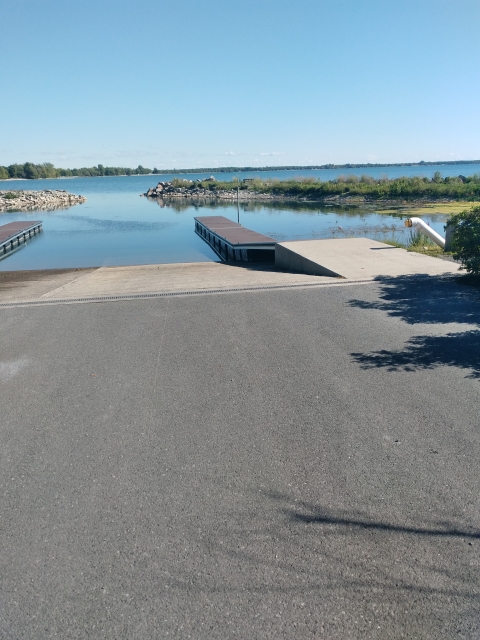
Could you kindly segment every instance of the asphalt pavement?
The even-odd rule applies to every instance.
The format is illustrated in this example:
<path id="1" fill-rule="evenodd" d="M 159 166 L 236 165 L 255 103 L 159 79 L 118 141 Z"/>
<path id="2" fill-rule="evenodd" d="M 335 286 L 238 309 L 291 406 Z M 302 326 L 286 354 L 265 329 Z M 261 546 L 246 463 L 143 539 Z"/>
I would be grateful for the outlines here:
<path id="1" fill-rule="evenodd" d="M 427 639 L 480 639 L 480 290 L 448 278 L 396 277 L 360 285 L 229 293 L 140 300 L 0 309 L 0 638 L 5 639 L 108 639 L 193 638 L 218 639 L 320 638 Z"/>

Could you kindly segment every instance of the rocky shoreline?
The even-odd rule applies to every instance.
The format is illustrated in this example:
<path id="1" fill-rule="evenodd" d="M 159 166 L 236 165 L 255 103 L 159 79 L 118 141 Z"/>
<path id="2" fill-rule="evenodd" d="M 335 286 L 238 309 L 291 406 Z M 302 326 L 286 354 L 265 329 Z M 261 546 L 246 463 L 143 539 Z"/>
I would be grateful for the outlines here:
<path id="1" fill-rule="evenodd" d="M 203 186 L 205 182 L 215 183 L 216 179 L 212 177 L 202 182 L 198 181 L 185 180 L 183 185 L 175 185 L 171 182 L 159 182 L 156 187 L 150 188 L 147 192 L 139 195 L 151 199 L 166 200 L 170 198 L 179 199 L 189 199 L 202 202 L 223 200 L 236 202 L 237 198 L 241 201 L 273 201 L 314 203 L 315 202 L 336 205 L 349 205 L 353 206 L 364 205 L 372 205 L 384 207 L 407 205 L 424 205 L 456 202 L 456 200 L 442 198 L 433 200 L 425 198 L 412 200 L 375 198 L 355 195 L 332 195 L 314 198 L 296 195 L 275 194 L 249 189 L 244 186 L 237 191 L 236 187 L 230 189 L 210 188 Z"/>
<path id="2" fill-rule="evenodd" d="M 65 209 L 75 205 L 84 203 L 87 199 L 80 195 L 75 195 L 63 190 L 54 190 L 32 191 L 26 190 L 24 191 L 0 191 L 0 212 L 19 211 L 48 211 L 58 209 Z"/>
<path id="3" fill-rule="evenodd" d="M 260 200 L 267 200 L 286 199 L 283 197 L 280 198 L 269 193 L 253 192 L 247 189 L 242 189 L 237 192 L 236 188 L 230 190 L 205 188 L 201 181 L 196 181 L 184 180 L 185 186 L 176 186 L 171 182 L 159 182 L 156 187 L 152 187 L 145 193 L 140 195 L 150 198 L 185 198 L 229 200 L 236 200 L 237 196 L 241 200 L 249 200 L 253 199 Z M 202 181 L 213 183 L 217 182 L 214 177 Z"/>
<path id="4" fill-rule="evenodd" d="M 190 186 L 176 186 L 169 182 L 159 182 L 157 186 L 151 188 L 140 196 L 154 199 L 183 198 L 195 199 L 204 201 L 221 200 L 235 201 L 238 199 L 241 201 L 261 200 L 262 201 L 290 201 L 313 202 L 327 202 L 342 204 L 361 204 L 367 202 L 367 199 L 361 197 L 347 196 L 330 196 L 314 200 L 305 197 L 292 195 L 288 196 L 256 191 L 243 188 L 238 190 L 235 188 L 229 190 L 223 189 L 214 189 L 204 188 L 201 183 L 196 184 L 194 181 L 184 181 L 192 183 Z M 212 179 L 209 179 L 204 181 L 205 183 Z"/>

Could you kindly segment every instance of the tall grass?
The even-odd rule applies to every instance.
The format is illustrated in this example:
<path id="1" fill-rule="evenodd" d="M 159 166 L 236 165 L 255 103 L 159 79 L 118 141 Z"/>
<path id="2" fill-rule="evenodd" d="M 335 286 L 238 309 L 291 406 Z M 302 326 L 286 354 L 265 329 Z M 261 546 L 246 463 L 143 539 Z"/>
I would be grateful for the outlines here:
<path id="1" fill-rule="evenodd" d="M 480 176 L 476 175 L 466 178 L 462 176 L 443 178 L 436 174 L 432 179 L 419 177 L 382 178 L 376 179 L 370 176 L 360 176 L 348 175 L 324 182 L 310 177 L 280 181 L 278 180 L 257 178 L 248 183 L 240 183 L 240 189 L 260 193 L 268 193 L 278 196 L 311 199 L 321 199 L 331 196 L 358 196 L 373 200 L 425 200 L 446 199 L 475 201 L 480 200 Z M 218 182 L 212 183 L 201 183 L 203 187 L 218 190 L 230 190 L 238 187 L 230 182 Z"/>

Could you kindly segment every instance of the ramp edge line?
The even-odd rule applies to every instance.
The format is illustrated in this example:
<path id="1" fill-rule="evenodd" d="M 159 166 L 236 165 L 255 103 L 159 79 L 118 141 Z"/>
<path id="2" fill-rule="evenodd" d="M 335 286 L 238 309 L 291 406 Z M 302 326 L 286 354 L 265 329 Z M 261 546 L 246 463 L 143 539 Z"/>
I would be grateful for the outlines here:
<path id="1" fill-rule="evenodd" d="M 73 298 L 57 299 L 50 300 L 45 298 L 29 301 L 8 302 L 0 303 L 0 308 L 43 306 L 80 303 L 151 299 L 160 298 L 201 295 L 242 292 L 280 290 L 301 288 L 330 287 L 374 283 L 374 279 L 363 279 L 361 280 L 353 280 L 331 283 L 306 283 L 275 285 L 269 285 L 220 289 L 191 290 L 167 292 L 158 292 L 134 294 L 124 294 Z"/>

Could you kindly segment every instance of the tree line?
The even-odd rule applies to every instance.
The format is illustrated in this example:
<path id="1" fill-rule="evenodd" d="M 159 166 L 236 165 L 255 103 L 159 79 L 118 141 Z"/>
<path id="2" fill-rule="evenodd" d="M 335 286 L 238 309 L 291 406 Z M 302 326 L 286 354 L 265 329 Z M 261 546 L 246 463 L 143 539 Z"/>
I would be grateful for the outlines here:
<path id="1" fill-rule="evenodd" d="M 0 179 L 38 179 L 68 177 L 90 177 L 158 174 L 167 174 L 210 173 L 214 172 L 221 173 L 296 170 L 343 169 L 377 168 L 396 166 L 422 166 L 445 165 L 480 164 L 480 160 L 458 160 L 456 161 L 430 162 L 423 161 L 416 163 L 401 163 L 383 164 L 377 163 L 336 165 L 332 164 L 301 166 L 276 166 L 254 167 L 227 167 L 184 169 L 155 169 L 146 168 L 139 164 L 137 168 L 115 167 L 106 167 L 101 164 L 91 167 L 67 169 L 54 167 L 52 163 L 35 164 L 30 162 L 22 164 L 12 164 L 8 166 L 0 166 Z"/>
<path id="2" fill-rule="evenodd" d="M 66 177 L 94 177 L 107 176 L 156 174 L 161 173 L 157 168 L 153 169 L 146 168 L 141 165 L 134 169 L 121 167 L 106 167 L 101 164 L 91 167 L 75 168 L 71 169 L 57 168 L 51 163 L 36 164 L 28 162 L 22 164 L 12 164 L 8 166 L 0 166 L 0 180 L 5 179 L 40 179 Z"/>
<path id="3" fill-rule="evenodd" d="M 474 164 L 480 164 L 480 160 L 462 160 L 440 161 L 423 161 L 417 162 L 393 163 L 357 163 L 335 164 L 311 165 L 265 166 L 261 167 L 255 166 L 233 167 L 229 166 L 225 167 L 210 167 L 179 169 L 163 169 L 158 173 L 167 174 L 189 174 L 210 173 L 214 172 L 219 173 L 252 172 L 285 171 L 319 170 L 328 169 L 351 169 L 374 168 L 400 167 L 421 166 L 455 165 Z"/>

